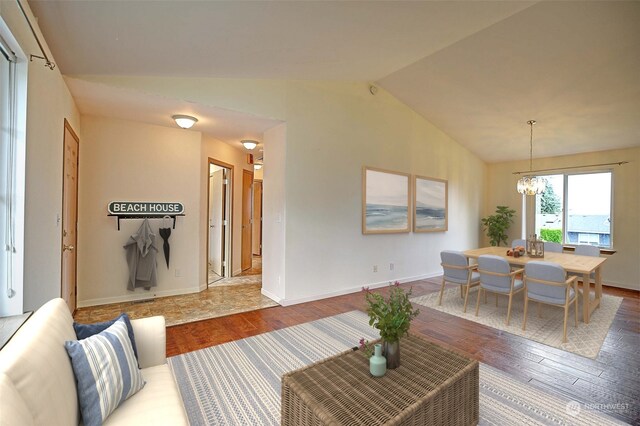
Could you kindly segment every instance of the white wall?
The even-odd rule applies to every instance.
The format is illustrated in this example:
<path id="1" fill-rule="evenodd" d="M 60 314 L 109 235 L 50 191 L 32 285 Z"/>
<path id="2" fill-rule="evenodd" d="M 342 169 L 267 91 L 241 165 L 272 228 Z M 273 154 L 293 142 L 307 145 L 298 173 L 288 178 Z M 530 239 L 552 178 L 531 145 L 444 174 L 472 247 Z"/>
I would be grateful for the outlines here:
<path id="1" fill-rule="evenodd" d="M 198 132 L 105 118 L 83 116 L 82 131 L 83 139 L 80 151 L 78 257 L 78 307 L 200 291 L 206 283 L 203 259 L 198 255 L 206 228 L 202 228 L 201 217 L 207 211 L 201 205 L 203 183 L 207 177 L 197 165 L 203 161 L 201 157 L 201 134 Z M 107 217 L 107 204 L 112 201 L 154 201 L 183 203 L 186 217 L 179 217 L 169 240 L 171 249 L 170 266 L 168 271 L 162 251 L 162 240 L 157 234 L 156 243 L 158 250 L 158 286 L 148 291 L 141 289 L 131 292 L 127 290 L 128 270 L 123 246 L 142 223 L 142 219 L 122 220 L 119 232 L 114 217 Z M 151 219 L 151 227 L 156 233 L 163 220 Z"/>
<path id="2" fill-rule="evenodd" d="M 208 158 L 212 158 L 234 166 L 234 172 L 232 184 L 233 213 L 232 222 L 232 275 L 241 274 L 242 209 L 242 180 L 243 170 L 253 171 L 253 166 L 247 163 L 247 153 L 231 146 L 208 135 L 203 135 L 201 149 L 201 155 L 200 160 L 202 179 L 201 183 L 202 187 L 200 204 L 201 206 L 201 225 L 203 230 L 200 243 L 201 248 L 200 255 L 202 264 L 206 266 L 206 233 L 208 228 L 206 210 L 207 212 L 207 183 L 206 179 L 208 168 Z"/>
<path id="3" fill-rule="evenodd" d="M 285 299 L 285 255 L 286 219 L 286 198 L 285 189 L 287 165 L 286 160 L 287 136 L 287 124 L 281 124 L 264 132 L 263 136 L 264 148 L 264 158 L 267 165 L 261 169 L 263 173 L 263 216 L 262 285 L 262 293 L 274 300 L 280 302 Z"/>
<path id="4" fill-rule="evenodd" d="M 638 188 L 640 181 L 640 148 L 605 151 L 577 155 L 534 159 L 533 169 L 557 168 L 625 161 L 631 162 L 621 166 L 609 166 L 613 173 L 614 188 L 613 197 L 613 227 L 612 232 L 613 248 L 617 252 L 608 258 L 603 267 L 603 282 L 609 285 L 640 290 L 640 244 L 640 192 Z M 521 237 L 522 198 L 515 189 L 518 176 L 511 174 L 516 171 L 528 170 L 528 161 L 493 163 L 489 167 L 485 197 L 484 216 L 494 213 L 496 205 L 506 205 L 516 210 L 517 214 L 514 225 L 509 229 L 509 240 Z M 579 171 L 602 170 L 602 168 L 587 169 Z M 531 229 L 524 234 L 531 234 Z M 485 244 L 489 243 L 483 236 Z"/>
<path id="5" fill-rule="evenodd" d="M 286 145 L 281 156 L 285 170 L 282 203 L 270 206 L 270 173 L 274 168 L 265 141 L 265 255 L 263 259 L 264 290 L 285 304 L 356 291 L 362 286 L 397 279 L 409 280 L 441 273 L 439 253 L 442 249 L 462 249 L 477 246 L 486 172 L 485 164 L 423 118 L 383 90 L 372 96 L 366 83 L 333 82 L 119 77 L 90 76 L 88 80 L 231 109 L 286 121 Z M 365 165 L 441 178 L 449 180 L 450 229 L 447 233 L 374 235 L 361 235 L 361 168 Z M 268 218 L 270 207 L 272 214 L 281 214 L 282 229 L 272 230 L 274 217 Z M 285 241 L 273 241 L 279 252 L 268 249 L 269 236 L 277 234 Z M 274 259 L 276 255 L 284 265 L 284 272 Z M 389 271 L 389 262 L 395 263 L 395 271 Z M 377 263 L 380 272 L 371 272 Z M 206 242 L 201 242 L 202 258 Z"/>
<path id="6" fill-rule="evenodd" d="M 26 176 L 24 274 L 24 310 L 35 310 L 52 298 L 60 296 L 61 284 L 61 227 L 58 219 L 62 210 L 62 179 L 64 118 L 67 119 L 82 141 L 82 135 L 80 131 L 80 115 L 57 67 L 52 71 L 45 67 L 43 60 L 35 59 L 28 66 L 26 142 Z M 41 56 L 39 49 L 16 3 L 3 1 L 0 5 L 0 14 L 27 56 L 33 54 Z M 36 20 L 31 13 L 27 3 L 23 1 L 23 6 L 27 9 L 31 22 L 48 52 L 45 40 L 41 35 Z"/>
<path id="7" fill-rule="evenodd" d="M 482 206 L 483 184 L 486 165 L 476 157 L 423 118 L 382 89 L 373 97 L 364 83 L 296 82 L 291 84 L 287 93 L 286 212 L 286 304 L 312 299 L 322 295 L 332 295 L 355 291 L 364 286 L 399 279 L 405 281 L 441 274 L 439 252 L 444 249 L 464 249 L 478 246 L 478 224 Z M 441 233 L 366 235 L 361 234 L 362 166 L 369 166 L 449 180 L 449 231 Z M 390 263 L 394 263 L 394 270 L 390 271 Z M 375 264 L 379 272 L 372 272 Z"/>

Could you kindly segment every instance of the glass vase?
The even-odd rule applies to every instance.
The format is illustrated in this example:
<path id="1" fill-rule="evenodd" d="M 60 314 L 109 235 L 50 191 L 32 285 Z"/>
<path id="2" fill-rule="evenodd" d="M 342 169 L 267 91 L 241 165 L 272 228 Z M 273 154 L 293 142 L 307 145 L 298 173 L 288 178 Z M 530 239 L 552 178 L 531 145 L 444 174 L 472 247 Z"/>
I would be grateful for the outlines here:
<path id="1" fill-rule="evenodd" d="M 400 366 L 400 345 L 399 340 L 393 342 L 385 341 L 384 344 L 384 355 L 386 359 L 386 365 L 387 369 L 394 369 Z"/>

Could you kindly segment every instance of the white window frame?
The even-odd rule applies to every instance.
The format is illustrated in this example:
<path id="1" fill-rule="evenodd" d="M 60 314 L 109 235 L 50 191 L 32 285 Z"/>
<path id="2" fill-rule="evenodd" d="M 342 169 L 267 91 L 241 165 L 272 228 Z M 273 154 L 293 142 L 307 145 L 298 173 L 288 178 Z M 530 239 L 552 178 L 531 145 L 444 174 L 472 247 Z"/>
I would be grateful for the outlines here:
<path id="1" fill-rule="evenodd" d="M 614 241 L 613 237 L 614 233 L 614 219 L 613 215 L 614 197 L 614 179 L 615 175 L 612 169 L 607 169 L 603 170 L 595 170 L 576 172 L 571 172 L 549 173 L 548 176 L 557 175 L 563 175 L 562 220 L 562 228 L 563 244 L 569 245 L 574 243 L 568 242 L 568 232 L 567 228 L 568 220 L 568 209 L 567 209 L 569 193 L 568 188 L 568 184 L 569 176 L 573 176 L 587 174 L 591 174 L 610 173 L 610 183 L 611 187 L 610 192 L 610 201 L 609 216 L 610 220 L 609 239 L 610 243 L 608 247 L 599 245 L 599 234 L 597 247 L 607 249 L 613 249 L 614 245 Z M 526 198 L 531 198 L 531 204 L 529 207 L 528 211 L 532 213 L 533 220 L 531 222 L 534 233 L 537 228 L 536 225 L 536 196 Z M 538 175 L 541 177 L 545 177 L 547 175 Z"/>

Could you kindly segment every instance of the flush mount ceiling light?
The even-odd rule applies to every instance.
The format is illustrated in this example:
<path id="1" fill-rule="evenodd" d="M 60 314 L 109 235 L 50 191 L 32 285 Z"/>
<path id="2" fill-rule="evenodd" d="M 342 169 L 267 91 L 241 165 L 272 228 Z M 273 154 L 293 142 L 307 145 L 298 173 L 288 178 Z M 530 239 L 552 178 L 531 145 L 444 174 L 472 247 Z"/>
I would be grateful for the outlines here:
<path id="1" fill-rule="evenodd" d="M 520 194 L 531 195 L 543 194 L 546 184 L 545 180 L 539 177 L 533 176 L 524 176 L 519 179 L 517 183 L 517 190 Z M 530 162 L 529 173 L 533 172 L 532 171 L 532 144 L 533 126 L 537 122 L 534 120 L 530 120 L 526 123 L 530 125 Z"/>
<path id="2" fill-rule="evenodd" d="M 186 115 L 173 115 L 172 117 L 178 126 L 184 129 L 188 129 L 192 127 L 198 120 L 194 117 Z"/>
<path id="3" fill-rule="evenodd" d="M 261 169 L 264 166 L 261 164 L 254 164 L 254 169 L 257 170 Z"/>
<path id="4" fill-rule="evenodd" d="M 253 150 L 258 144 L 258 142 L 253 140 L 242 140 L 241 142 L 244 147 L 249 150 Z"/>

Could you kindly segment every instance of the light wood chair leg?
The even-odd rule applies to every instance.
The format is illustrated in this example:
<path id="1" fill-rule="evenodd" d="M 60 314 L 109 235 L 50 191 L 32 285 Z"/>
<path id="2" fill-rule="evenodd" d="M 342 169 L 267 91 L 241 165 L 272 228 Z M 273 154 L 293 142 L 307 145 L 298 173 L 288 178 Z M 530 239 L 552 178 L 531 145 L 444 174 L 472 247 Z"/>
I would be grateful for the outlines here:
<path id="1" fill-rule="evenodd" d="M 526 327 L 527 316 L 528 302 L 528 298 L 525 294 L 524 307 L 524 314 L 522 330 L 525 331 Z"/>
<path id="2" fill-rule="evenodd" d="M 463 313 L 466 313 L 467 306 L 469 293 L 471 285 L 467 285 L 466 288 L 465 296 L 464 301 L 464 306 Z"/>
<path id="3" fill-rule="evenodd" d="M 575 327 L 578 327 L 578 308 L 577 297 L 577 293 L 574 299 L 574 313 L 575 311 L 574 319 Z"/>
<path id="4" fill-rule="evenodd" d="M 464 297 L 463 292 L 463 287 L 464 286 L 460 285 L 460 296 L 461 298 Z"/>
<path id="5" fill-rule="evenodd" d="M 443 276 L 442 282 L 441 289 L 439 297 L 439 303 L 437 304 L 441 305 L 443 294 L 443 293 L 445 286 L 445 280 Z"/>
<path id="6" fill-rule="evenodd" d="M 568 304 L 565 304 L 564 309 L 564 315 L 563 334 L 563 343 L 566 343 L 567 341 L 567 326 L 568 312 L 568 308 L 569 308 Z"/>
<path id="7" fill-rule="evenodd" d="M 483 292 L 485 293 L 485 297 L 486 297 L 486 292 L 484 292 L 483 288 L 481 287 L 479 287 L 478 293 L 478 297 L 477 299 L 475 316 L 478 316 L 480 300 L 481 297 Z"/>
<path id="8" fill-rule="evenodd" d="M 509 295 L 508 308 L 507 318 L 506 322 L 506 326 L 508 326 L 509 325 L 511 310 L 512 303 L 513 293 L 510 293 Z"/>

